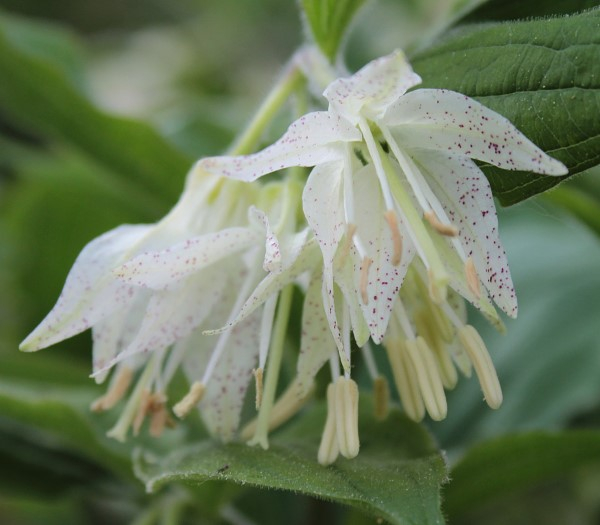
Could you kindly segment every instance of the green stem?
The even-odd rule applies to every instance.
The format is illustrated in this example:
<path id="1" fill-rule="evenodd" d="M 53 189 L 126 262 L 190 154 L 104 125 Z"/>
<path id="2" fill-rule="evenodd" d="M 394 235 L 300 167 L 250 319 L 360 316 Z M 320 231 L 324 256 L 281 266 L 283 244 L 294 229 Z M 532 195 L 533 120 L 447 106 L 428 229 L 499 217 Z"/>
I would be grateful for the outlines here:
<path id="1" fill-rule="evenodd" d="M 229 150 L 228 155 L 232 156 L 249 154 L 254 151 L 266 127 L 273 119 L 276 114 L 289 97 L 301 84 L 304 78 L 300 70 L 294 66 L 290 66 L 284 73 L 268 95 L 246 128 L 236 140 Z"/>
<path id="2" fill-rule="evenodd" d="M 264 387 L 262 401 L 257 420 L 257 427 L 254 437 L 249 441 L 249 445 L 255 445 L 259 444 L 263 449 L 268 449 L 268 430 L 271 411 L 274 403 L 281 364 L 285 339 L 291 306 L 293 291 L 292 285 L 288 285 L 283 290 L 280 295 L 276 321 L 273 331 L 267 366 L 267 375 Z"/>

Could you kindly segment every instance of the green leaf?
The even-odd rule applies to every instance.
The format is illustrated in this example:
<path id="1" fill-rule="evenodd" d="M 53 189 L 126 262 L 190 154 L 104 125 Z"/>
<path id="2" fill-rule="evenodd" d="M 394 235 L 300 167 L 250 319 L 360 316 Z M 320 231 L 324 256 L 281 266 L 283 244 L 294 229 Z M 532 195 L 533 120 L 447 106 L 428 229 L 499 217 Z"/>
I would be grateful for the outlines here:
<path id="1" fill-rule="evenodd" d="M 539 199 L 501 213 L 502 240 L 508 254 L 513 278 L 519 301 L 519 318 L 507 322 L 507 334 L 499 334 L 474 311 L 469 320 L 478 328 L 492 355 L 504 393 L 504 404 L 496 411 L 489 409 L 482 401 L 481 391 L 476 379 L 461 380 L 455 390 L 448 394 L 449 417 L 442 422 L 432 424 L 431 428 L 444 447 L 463 447 L 470 442 L 490 438 L 506 432 L 539 429 L 555 429 L 565 425 L 576 415 L 597 407 L 600 396 L 598 373 L 600 366 L 600 342 L 596 320 L 600 318 L 600 274 L 597 269 L 600 258 L 600 243 L 597 236 L 576 220 L 548 205 L 542 206 Z"/>
<path id="2" fill-rule="evenodd" d="M 83 74 L 84 70 L 83 55 L 76 39 L 73 34 L 64 29 L 53 25 L 47 22 L 42 23 L 16 16 L 0 13 L 0 25 L 6 33 L 8 39 L 14 47 L 26 53 L 39 58 L 51 64 L 64 73 L 71 82 L 82 90 L 85 83 Z"/>
<path id="3" fill-rule="evenodd" d="M 600 121 L 597 117 L 600 106 L 600 8 L 574 16 L 521 22 L 473 26 L 459 32 L 414 59 L 413 65 L 424 80 L 423 86 L 451 89 L 475 98 L 509 119 L 529 138 L 546 152 L 563 162 L 570 169 L 567 177 L 551 177 L 523 172 L 508 172 L 492 166 L 483 166 L 494 193 L 504 205 L 513 204 L 550 188 L 572 175 L 600 163 Z"/>
<path id="4" fill-rule="evenodd" d="M 167 483 L 178 482 L 194 485 L 201 484 L 209 480 L 223 480 L 269 488 L 289 490 L 354 506 L 392 523 L 442 524 L 443 520 L 440 510 L 439 490 L 446 477 L 444 462 L 429 436 L 421 426 L 394 411 L 384 423 L 375 422 L 372 415 L 372 403 L 361 399 L 360 433 L 361 437 L 361 450 L 359 456 L 353 460 L 340 459 L 329 468 L 317 464 L 316 455 L 325 417 L 324 405 L 311 407 L 309 412 L 284 431 L 273 436 L 268 451 L 239 444 L 222 445 L 209 440 L 178 450 L 162 458 L 141 451 L 136 457 L 136 473 L 146 485 L 148 491 L 156 491 Z"/>
<path id="5" fill-rule="evenodd" d="M 47 138 L 64 143 L 92 159 L 112 177 L 117 185 L 129 185 L 138 189 L 152 205 L 157 216 L 165 212 L 168 207 L 173 204 L 180 193 L 185 175 L 191 164 L 190 160 L 147 125 L 127 119 L 110 116 L 97 109 L 72 85 L 63 68 L 41 58 L 41 53 L 31 53 L 32 40 L 28 40 L 28 46 L 23 46 L 21 39 L 14 44 L 11 40 L 15 32 L 5 28 L 11 22 L 3 17 L 0 21 L 0 107 L 5 115 L 17 124 Z"/>
<path id="6" fill-rule="evenodd" d="M 104 436 L 105 429 L 109 428 L 106 416 L 102 417 L 89 415 L 89 406 L 99 392 L 91 387 L 68 387 L 39 382 L 16 381 L 4 378 L 0 384 L 0 414 L 3 420 L 3 427 L 11 422 L 12 428 L 26 428 L 29 438 L 56 447 L 60 447 L 83 456 L 127 478 L 129 474 L 128 448 Z"/>
<path id="7" fill-rule="evenodd" d="M 356 13 L 362 6 L 366 0 L 301 0 L 301 5 L 303 10 L 305 21 L 315 41 L 323 53 L 331 62 L 335 61 L 340 46 L 345 36 L 346 31 Z"/>
<path id="8" fill-rule="evenodd" d="M 466 18 L 467 22 L 480 21 L 494 21 L 523 19 L 535 17 L 537 18 L 554 15 L 559 15 L 575 13 L 598 6 L 599 4 L 598 0 L 546 0 L 543 2 L 524 2 L 521 0 L 493 0 L 485 3 Z"/>
<path id="9" fill-rule="evenodd" d="M 580 467 L 600 466 L 600 431 L 570 431 L 560 433 L 552 433 L 538 432 L 514 436 L 508 436 L 484 443 L 471 449 L 454 468 L 451 473 L 451 482 L 446 487 L 444 493 L 444 509 L 451 521 L 497 499 L 534 486 L 542 482 L 571 472 Z"/>

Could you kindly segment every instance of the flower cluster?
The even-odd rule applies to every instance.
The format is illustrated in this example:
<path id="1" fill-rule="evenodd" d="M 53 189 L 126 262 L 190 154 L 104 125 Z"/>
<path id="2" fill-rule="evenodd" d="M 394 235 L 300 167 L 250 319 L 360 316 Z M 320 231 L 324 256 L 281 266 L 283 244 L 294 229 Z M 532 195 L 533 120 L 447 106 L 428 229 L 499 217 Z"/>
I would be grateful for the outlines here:
<path id="1" fill-rule="evenodd" d="M 132 424 L 136 432 L 147 415 L 156 434 L 173 421 L 167 408 L 166 388 L 179 367 L 190 381 L 190 392 L 173 407 L 180 418 L 197 405 L 209 431 L 226 441 L 235 437 L 248 387 L 254 375 L 258 416 L 240 435 L 268 448 L 268 431 L 298 410 L 311 393 L 317 372 L 329 362 L 333 379 L 326 392 L 328 412 L 318 457 L 321 464 L 333 463 L 339 454 L 349 458 L 358 455 L 358 386 L 352 378 L 353 348 L 359 348 L 374 383 L 377 416 L 386 417 L 387 385 L 376 367 L 371 343 L 384 346 L 397 390 L 406 414 L 417 422 L 427 414 L 438 421 L 448 413 L 444 390 L 456 386 L 459 371 L 468 376 L 474 367 L 487 403 L 494 409 L 501 405 L 502 394 L 495 370 L 481 337 L 466 321 L 466 299 L 495 324 L 502 325 L 494 304 L 513 318 L 518 308 L 506 257 L 500 241 L 495 208 L 489 184 L 473 158 L 506 169 L 557 175 L 567 173 L 564 166 L 541 151 L 504 118 L 468 97 L 448 90 L 412 89 L 421 81 L 400 51 L 371 62 L 351 77 L 334 80 L 324 92 L 329 109 L 309 113 L 296 120 L 276 143 L 255 154 L 206 158 L 196 163 L 180 201 L 166 218 L 152 226 L 122 226 L 92 241 L 77 259 L 55 308 L 22 345 L 23 350 L 37 350 L 92 327 L 94 342 L 94 376 L 100 381 L 116 366 L 108 392 L 93 407 L 108 410 L 123 397 L 137 369 L 138 381 L 112 434 L 122 440 Z M 275 396 L 294 286 L 304 291 L 300 349 L 295 379 L 278 400 Z M 256 180 L 267 174 L 294 167 L 313 167 L 304 184 L 295 173 L 268 183 Z"/>

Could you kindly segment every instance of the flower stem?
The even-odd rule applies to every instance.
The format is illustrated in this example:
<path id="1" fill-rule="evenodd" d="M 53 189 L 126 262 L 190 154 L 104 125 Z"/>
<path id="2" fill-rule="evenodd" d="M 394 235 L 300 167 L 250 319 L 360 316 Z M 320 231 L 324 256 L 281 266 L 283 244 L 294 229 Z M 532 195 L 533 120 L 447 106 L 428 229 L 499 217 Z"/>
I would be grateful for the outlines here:
<path id="1" fill-rule="evenodd" d="M 301 84 L 304 78 L 301 72 L 295 65 L 290 65 L 286 70 L 267 96 L 246 128 L 237 138 L 229 150 L 228 154 L 233 156 L 249 154 L 254 150 L 265 129 L 288 98 Z"/>
<path id="2" fill-rule="evenodd" d="M 267 365 L 267 372 L 262 401 L 258 415 L 256 431 L 253 438 L 249 442 L 250 446 L 258 444 L 264 449 L 268 449 L 268 431 L 271 412 L 274 402 L 282 358 L 293 292 L 293 285 L 289 285 L 283 289 L 280 295 L 278 308 Z"/>

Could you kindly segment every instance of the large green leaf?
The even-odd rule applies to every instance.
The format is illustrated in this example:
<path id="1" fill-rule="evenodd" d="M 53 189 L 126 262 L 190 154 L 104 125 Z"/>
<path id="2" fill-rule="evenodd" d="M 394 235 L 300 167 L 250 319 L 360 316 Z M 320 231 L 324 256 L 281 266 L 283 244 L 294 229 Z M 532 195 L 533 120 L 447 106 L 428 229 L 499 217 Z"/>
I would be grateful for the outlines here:
<path id="1" fill-rule="evenodd" d="M 490 410 L 482 401 L 481 390 L 475 378 L 460 381 L 456 389 L 448 395 L 449 416 L 444 422 L 432 423 L 431 428 L 445 447 L 463 447 L 470 442 L 493 437 L 510 431 L 560 428 L 576 415 L 593 409 L 600 403 L 600 383 L 597 378 L 600 367 L 600 341 L 596 322 L 600 317 L 600 274 L 597 269 L 600 259 L 600 243 L 596 235 L 579 222 L 549 206 L 543 207 L 538 199 L 505 211 L 500 216 L 503 243 L 507 251 L 519 302 L 519 318 L 507 322 L 507 334 L 500 334 L 473 311 L 471 318 L 489 347 L 504 391 L 504 404 L 496 411 Z"/>
<path id="2" fill-rule="evenodd" d="M 2 418 L 2 427 L 13 429 L 20 428 L 30 439 L 40 443 L 51 444 L 54 449 L 62 448 L 82 455 L 90 460 L 127 477 L 130 470 L 128 464 L 128 448 L 104 436 L 105 429 L 109 427 L 107 418 L 88 414 L 90 404 L 97 395 L 97 390 L 84 387 L 71 387 L 47 384 L 43 382 L 19 381 L 4 378 L 0 385 L 0 414 Z"/>
<path id="3" fill-rule="evenodd" d="M 306 22 L 315 41 L 325 55 L 334 63 L 339 48 L 347 29 L 355 14 L 362 6 L 366 0 L 301 0 L 301 4 Z"/>
<path id="4" fill-rule="evenodd" d="M 574 13 L 598 6 L 599 4 L 598 0 L 546 0 L 543 2 L 524 2 L 521 0 L 492 0 L 485 3 L 466 18 L 468 22 L 477 21 L 491 21 L 524 19 L 534 17 L 557 15 Z"/>
<path id="5" fill-rule="evenodd" d="M 600 468 L 600 431 L 571 431 L 570 432 L 552 433 L 537 432 L 528 434 L 504 437 L 478 445 L 470 450 L 451 472 L 452 482 L 445 487 L 444 509 L 448 514 L 451 522 L 455 519 L 495 500 L 535 485 L 539 483 L 571 472 L 583 466 Z"/>
<path id="6" fill-rule="evenodd" d="M 138 195 L 143 195 L 153 207 L 156 216 L 162 213 L 174 202 L 181 191 L 185 175 L 191 164 L 191 160 L 167 142 L 149 126 L 141 123 L 108 115 L 97 109 L 73 86 L 64 69 L 58 65 L 40 58 L 43 54 L 31 52 L 35 42 L 30 38 L 24 46 L 24 38 L 17 39 L 11 28 L 11 18 L 1 17 L 0 22 L 0 107 L 3 113 L 18 125 L 45 137 L 58 141 L 63 141 L 92 159 L 106 170 L 108 183 L 112 179 L 117 187 L 134 189 Z"/>
<path id="7" fill-rule="evenodd" d="M 414 67 L 424 80 L 423 86 L 450 89 L 472 96 L 509 119 L 536 144 L 567 165 L 570 176 L 600 163 L 600 120 L 598 116 L 600 108 L 600 9 L 595 9 L 575 16 L 467 27 L 414 59 Z M 485 165 L 484 170 L 490 180 L 495 195 L 506 205 L 513 204 L 552 187 L 564 179 L 521 172 L 512 173 Z"/>
<path id="8" fill-rule="evenodd" d="M 201 484 L 209 480 L 224 480 L 263 487 L 289 490 L 352 505 L 394 523 L 417 523 L 421 525 L 443 523 L 440 508 L 439 490 L 446 477 L 444 462 L 430 438 L 422 427 L 395 412 L 383 423 L 373 420 L 371 403 L 361 402 L 361 450 L 359 456 L 352 460 L 339 459 L 333 466 L 323 467 L 316 462 L 316 455 L 325 417 L 323 406 L 314 407 L 296 423 L 272 438 L 269 451 L 238 444 L 221 445 L 211 441 L 205 441 L 176 451 L 163 458 L 141 452 L 136 459 L 136 473 L 146 483 L 147 491 L 154 491 L 171 482 L 180 482 L 193 485 Z"/>

